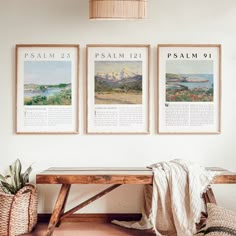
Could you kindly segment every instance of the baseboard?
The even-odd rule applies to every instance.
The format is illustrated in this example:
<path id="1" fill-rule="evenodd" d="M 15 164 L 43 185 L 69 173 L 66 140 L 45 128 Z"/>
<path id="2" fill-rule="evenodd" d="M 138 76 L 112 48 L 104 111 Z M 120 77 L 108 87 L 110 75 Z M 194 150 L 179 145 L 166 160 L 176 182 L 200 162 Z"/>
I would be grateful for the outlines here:
<path id="1" fill-rule="evenodd" d="M 64 219 L 63 222 L 95 222 L 106 223 L 110 222 L 115 219 L 118 220 L 130 221 L 135 220 L 133 221 L 140 220 L 141 218 L 141 214 L 132 214 L 122 213 L 116 214 L 109 213 L 105 214 L 74 214 Z M 51 215 L 52 214 L 38 214 L 38 222 L 42 223 L 49 222 Z"/>

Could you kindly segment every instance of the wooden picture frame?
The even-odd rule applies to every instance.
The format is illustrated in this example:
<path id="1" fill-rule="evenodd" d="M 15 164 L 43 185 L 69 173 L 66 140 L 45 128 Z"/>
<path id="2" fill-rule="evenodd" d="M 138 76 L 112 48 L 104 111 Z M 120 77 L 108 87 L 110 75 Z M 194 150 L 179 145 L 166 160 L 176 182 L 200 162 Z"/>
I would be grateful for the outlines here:
<path id="1" fill-rule="evenodd" d="M 221 131 L 221 44 L 161 44 L 157 46 L 158 52 L 158 94 L 159 98 L 158 107 L 158 134 L 219 134 Z"/>
<path id="2" fill-rule="evenodd" d="M 103 45 L 91 44 L 87 46 L 87 80 L 86 85 L 87 89 L 86 100 L 87 105 L 86 120 L 86 134 L 149 134 L 149 65 L 150 45 L 112 45 L 114 44 Z"/>
<path id="3" fill-rule="evenodd" d="M 16 47 L 16 134 L 76 134 L 79 132 L 78 121 L 79 113 L 78 109 L 79 65 L 79 45 L 69 44 L 57 45 L 59 44 L 18 44 Z"/>

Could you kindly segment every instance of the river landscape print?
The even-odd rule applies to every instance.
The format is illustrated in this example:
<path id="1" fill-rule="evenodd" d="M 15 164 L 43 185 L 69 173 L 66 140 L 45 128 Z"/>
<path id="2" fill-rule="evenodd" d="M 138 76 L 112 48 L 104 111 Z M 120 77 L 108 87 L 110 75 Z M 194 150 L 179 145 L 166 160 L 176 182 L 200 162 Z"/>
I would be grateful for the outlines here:
<path id="1" fill-rule="evenodd" d="M 71 105 L 71 61 L 24 61 L 24 105 Z"/>
<path id="2" fill-rule="evenodd" d="M 142 104 L 142 61 L 95 61 L 95 104 Z"/>
<path id="3" fill-rule="evenodd" d="M 169 102 L 212 102 L 213 100 L 214 83 L 213 76 L 213 61 L 209 60 L 168 60 L 166 63 L 166 101 Z"/>

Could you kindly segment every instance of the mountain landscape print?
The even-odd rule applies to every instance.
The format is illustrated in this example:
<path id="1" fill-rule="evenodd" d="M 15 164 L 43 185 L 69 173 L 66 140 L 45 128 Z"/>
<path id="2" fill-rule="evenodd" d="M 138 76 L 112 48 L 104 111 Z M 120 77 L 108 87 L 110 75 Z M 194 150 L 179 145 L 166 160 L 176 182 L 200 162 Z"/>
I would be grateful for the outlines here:
<path id="1" fill-rule="evenodd" d="M 142 104 L 142 61 L 95 61 L 95 104 Z"/>
<path id="2" fill-rule="evenodd" d="M 24 61 L 24 105 L 71 105 L 72 94 L 71 93 L 71 61 Z"/>
<path id="3" fill-rule="evenodd" d="M 169 102 L 212 102 L 213 100 L 214 85 L 213 76 L 213 61 L 209 60 L 198 60 L 200 61 L 192 60 L 189 61 L 185 60 L 170 60 L 166 62 L 166 101 Z"/>

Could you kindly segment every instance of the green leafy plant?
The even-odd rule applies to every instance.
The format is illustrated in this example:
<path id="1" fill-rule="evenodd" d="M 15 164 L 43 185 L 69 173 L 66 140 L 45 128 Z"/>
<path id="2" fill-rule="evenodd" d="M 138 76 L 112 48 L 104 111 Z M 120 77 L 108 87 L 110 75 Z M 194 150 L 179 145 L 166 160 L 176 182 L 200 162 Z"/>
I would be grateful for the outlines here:
<path id="1" fill-rule="evenodd" d="M 0 174 L 0 187 L 5 193 L 10 194 L 15 194 L 29 182 L 29 176 L 32 170 L 32 168 L 30 165 L 22 174 L 22 167 L 21 163 L 19 159 L 17 159 L 13 164 L 9 166 L 9 171 L 10 173 L 6 176 L 4 178 L 4 176 Z"/>

